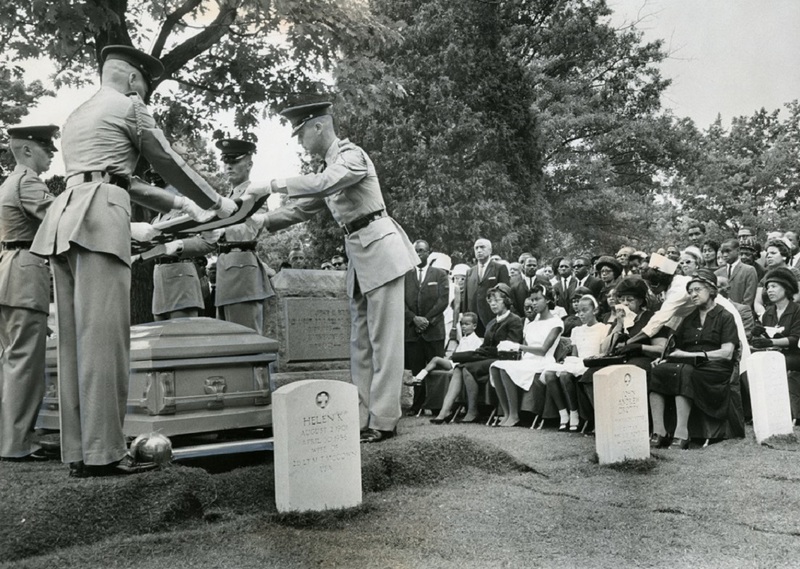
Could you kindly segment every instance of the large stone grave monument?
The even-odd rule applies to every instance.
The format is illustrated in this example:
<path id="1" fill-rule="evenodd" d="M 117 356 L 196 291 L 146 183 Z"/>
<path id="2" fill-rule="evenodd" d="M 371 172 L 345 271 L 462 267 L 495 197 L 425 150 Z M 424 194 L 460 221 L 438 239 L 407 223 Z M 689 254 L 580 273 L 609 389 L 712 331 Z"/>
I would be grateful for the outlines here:
<path id="1" fill-rule="evenodd" d="M 276 505 L 279 512 L 308 511 L 354 507 L 361 504 L 362 496 L 358 398 L 355 385 L 333 380 L 301 380 L 282 387 L 273 393 L 273 420 Z"/>
<path id="2" fill-rule="evenodd" d="M 595 413 L 595 431 L 596 449 L 600 464 L 614 463 L 632 459 L 644 459 L 650 456 L 648 429 L 648 402 L 646 380 L 646 372 L 640 368 L 630 365 L 614 365 L 595 372 L 593 382 Z"/>
<path id="3" fill-rule="evenodd" d="M 780 352 L 773 351 L 753 352 L 749 358 L 747 364 L 754 432 L 756 439 L 759 444 L 773 435 L 784 435 L 793 433 L 785 358 Z"/>
<path id="4" fill-rule="evenodd" d="M 350 326 L 349 305 L 345 287 L 345 271 L 283 269 L 271 279 L 276 295 L 266 301 L 265 336 L 277 340 L 279 346 L 278 359 L 274 365 L 272 378 L 276 387 L 298 380 L 316 378 L 323 374 L 325 378 L 347 381 L 351 381 L 349 355 Z"/>

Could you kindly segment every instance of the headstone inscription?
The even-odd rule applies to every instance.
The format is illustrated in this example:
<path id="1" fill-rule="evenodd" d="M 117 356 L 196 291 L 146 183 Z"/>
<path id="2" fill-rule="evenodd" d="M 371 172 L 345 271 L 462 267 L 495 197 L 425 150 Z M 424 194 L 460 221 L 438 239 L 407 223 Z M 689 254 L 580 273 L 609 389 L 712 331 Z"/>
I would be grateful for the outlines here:
<path id="1" fill-rule="evenodd" d="M 277 361 L 273 366 L 272 378 L 276 387 L 300 380 L 319 378 L 323 371 L 325 378 L 350 381 L 350 324 L 349 301 L 346 294 L 344 271 L 283 269 L 270 280 L 276 294 L 267 301 L 265 313 L 265 336 L 276 339 L 280 347 Z"/>
<path id="2" fill-rule="evenodd" d="M 595 429 L 596 449 L 600 465 L 635 459 L 644 459 L 650 456 L 648 433 L 648 416 L 646 372 L 640 368 L 630 365 L 614 365 L 595 372 L 594 379 Z"/>
<path id="3" fill-rule="evenodd" d="M 747 364 L 754 432 L 756 439 L 759 444 L 773 435 L 784 435 L 793 433 L 785 358 L 781 353 L 773 351 L 753 352 L 749 358 Z"/>
<path id="4" fill-rule="evenodd" d="M 301 380 L 284 386 L 273 393 L 273 424 L 276 504 L 279 512 L 315 511 L 359 506 L 362 500 L 361 459 L 359 436 L 359 417 L 357 388 L 353 384 L 332 380 Z"/>

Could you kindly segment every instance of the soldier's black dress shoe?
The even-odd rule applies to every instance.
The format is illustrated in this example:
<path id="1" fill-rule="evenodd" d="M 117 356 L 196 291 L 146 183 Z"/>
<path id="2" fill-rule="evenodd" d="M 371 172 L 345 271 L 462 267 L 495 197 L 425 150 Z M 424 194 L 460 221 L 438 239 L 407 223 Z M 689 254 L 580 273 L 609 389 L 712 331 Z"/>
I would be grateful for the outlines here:
<path id="1" fill-rule="evenodd" d="M 40 462 L 49 460 L 50 456 L 42 449 L 39 449 L 25 456 L 21 457 L 3 457 L 2 460 L 9 462 Z"/>
<path id="2" fill-rule="evenodd" d="M 120 461 L 104 465 L 87 465 L 82 462 L 74 463 L 70 463 L 70 471 L 69 476 L 79 478 L 114 476 L 136 474 L 156 469 L 158 465 L 151 462 L 138 462 L 134 460 L 132 456 L 126 454 Z"/>

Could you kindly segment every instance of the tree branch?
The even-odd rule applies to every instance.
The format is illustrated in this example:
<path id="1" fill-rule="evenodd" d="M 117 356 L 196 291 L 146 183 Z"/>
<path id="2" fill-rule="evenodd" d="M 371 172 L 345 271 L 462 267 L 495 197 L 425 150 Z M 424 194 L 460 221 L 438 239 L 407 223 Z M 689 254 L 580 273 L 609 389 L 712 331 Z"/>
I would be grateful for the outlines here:
<path id="1" fill-rule="evenodd" d="M 185 66 L 187 62 L 209 49 L 228 33 L 230 27 L 236 19 L 238 6 L 232 5 L 221 6 L 219 13 L 212 23 L 204 30 L 179 45 L 161 59 L 166 69 L 162 79 L 170 77 L 178 70 Z"/>
<path id="2" fill-rule="evenodd" d="M 163 50 L 167 39 L 173 30 L 175 25 L 180 22 L 183 17 L 194 10 L 197 6 L 201 4 L 202 0 L 186 0 L 183 4 L 172 13 L 167 16 L 157 38 L 152 51 L 152 55 L 158 58 Z"/>

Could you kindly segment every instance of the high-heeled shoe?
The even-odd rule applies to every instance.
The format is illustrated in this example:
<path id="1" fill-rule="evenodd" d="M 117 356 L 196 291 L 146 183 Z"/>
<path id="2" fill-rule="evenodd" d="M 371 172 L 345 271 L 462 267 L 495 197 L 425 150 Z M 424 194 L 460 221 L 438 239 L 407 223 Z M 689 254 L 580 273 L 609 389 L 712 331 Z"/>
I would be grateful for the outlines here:
<path id="1" fill-rule="evenodd" d="M 560 423 L 558 430 L 560 432 L 568 432 L 569 427 L 569 423 L 567 422 L 564 422 Z"/>
<path id="2" fill-rule="evenodd" d="M 443 418 L 437 418 L 439 417 L 431 418 L 429 421 L 430 423 L 435 424 L 442 424 L 450 422 L 453 418 L 455 413 L 451 413 Z"/>

